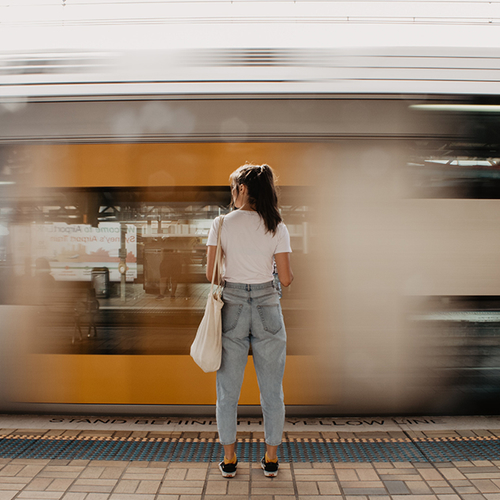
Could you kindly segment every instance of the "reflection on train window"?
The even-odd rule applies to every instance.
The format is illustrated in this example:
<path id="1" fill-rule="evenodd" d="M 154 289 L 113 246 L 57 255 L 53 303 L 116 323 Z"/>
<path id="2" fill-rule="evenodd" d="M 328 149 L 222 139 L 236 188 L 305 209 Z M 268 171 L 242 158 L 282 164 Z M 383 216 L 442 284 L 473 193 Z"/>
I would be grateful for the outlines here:
<path id="1" fill-rule="evenodd" d="M 8 243 L 12 248 L 9 262 L 11 293 L 2 302 L 36 306 L 39 317 L 32 345 L 34 352 L 53 353 L 107 354 L 187 354 L 203 312 L 210 285 L 205 278 L 207 236 L 213 219 L 220 214 L 228 212 L 230 195 L 228 186 L 214 187 L 134 189 L 46 189 L 35 198 L 17 200 L 18 214 L 11 213 L 10 221 L 0 242 L 0 260 Z M 311 195 L 306 187 L 284 186 L 281 190 L 282 214 L 291 236 L 295 262 L 299 268 L 302 264 L 302 257 L 309 252 L 314 232 L 309 229 L 311 208 L 306 204 Z M 308 294 L 307 286 L 295 286 L 286 290 L 282 299 L 286 302 Z M 292 325 L 305 321 L 298 310 L 289 310 Z"/>

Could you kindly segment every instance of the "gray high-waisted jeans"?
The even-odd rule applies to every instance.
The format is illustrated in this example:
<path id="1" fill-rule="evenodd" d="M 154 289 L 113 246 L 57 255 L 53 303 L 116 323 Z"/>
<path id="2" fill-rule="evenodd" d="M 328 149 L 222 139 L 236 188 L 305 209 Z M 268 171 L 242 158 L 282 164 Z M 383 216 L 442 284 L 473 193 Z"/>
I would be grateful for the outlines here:
<path id="1" fill-rule="evenodd" d="M 216 409 L 219 440 L 222 445 L 228 445 L 236 442 L 237 422 L 237 407 L 250 345 L 252 346 L 253 359 L 259 384 L 261 404 L 264 418 L 265 440 L 268 445 L 275 446 L 281 444 L 284 424 L 285 412 L 282 384 L 286 354 L 286 333 L 278 293 L 271 283 L 253 284 L 225 283 L 223 294 L 224 305 L 222 309 L 222 359 L 221 366 L 217 373 L 217 405 Z"/>

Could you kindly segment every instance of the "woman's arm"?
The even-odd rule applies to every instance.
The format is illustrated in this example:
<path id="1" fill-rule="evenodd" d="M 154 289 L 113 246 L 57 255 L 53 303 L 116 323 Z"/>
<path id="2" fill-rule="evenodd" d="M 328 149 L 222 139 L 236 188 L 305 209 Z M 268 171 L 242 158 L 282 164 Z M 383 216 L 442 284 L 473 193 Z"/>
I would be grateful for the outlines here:
<path id="1" fill-rule="evenodd" d="M 215 263 L 216 252 L 217 250 L 217 246 L 213 246 L 209 245 L 208 247 L 207 245 L 207 256 L 206 275 L 207 279 L 211 282 Z M 217 276 L 216 275 L 214 283 L 218 284 L 221 277 Z"/>
<path id="2" fill-rule="evenodd" d="M 286 287 L 290 285 L 293 280 L 293 273 L 291 268 L 290 257 L 290 253 L 287 252 L 283 253 L 278 253 L 274 256 L 279 279 L 282 285 Z M 208 270 L 208 264 L 207 267 Z"/>

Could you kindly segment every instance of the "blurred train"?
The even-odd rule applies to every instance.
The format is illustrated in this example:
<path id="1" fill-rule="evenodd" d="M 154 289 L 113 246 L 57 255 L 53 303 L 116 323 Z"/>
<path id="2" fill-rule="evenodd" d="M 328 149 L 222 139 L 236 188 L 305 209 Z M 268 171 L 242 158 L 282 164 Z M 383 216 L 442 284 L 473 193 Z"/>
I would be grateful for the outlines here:
<path id="1" fill-rule="evenodd" d="M 204 275 L 206 237 L 212 218 L 229 210 L 228 175 L 244 162 L 268 163 L 278 172 L 282 213 L 291 234 L 295 280 L 281 300 L 288 332 L 288 354 L 284 385 L 288 414 L 423 414 L 499 412 L 500 397 L 500 48 L 408 44 L 402 37 L 394 47 L 316 48 L 292 46 L 160 50 L 148 51 L 20 50 L 0 53 L 0 411 L 190 414 L 214 413 L 215 374 L 203 374 L 188 356 L 208 291 Z M 260 398 L 250 355 L 241 396 L 242 414 L 254 414 Z M 160 276 L 160 262 L 166 257 L 172 264 L 169 276 Z"/>

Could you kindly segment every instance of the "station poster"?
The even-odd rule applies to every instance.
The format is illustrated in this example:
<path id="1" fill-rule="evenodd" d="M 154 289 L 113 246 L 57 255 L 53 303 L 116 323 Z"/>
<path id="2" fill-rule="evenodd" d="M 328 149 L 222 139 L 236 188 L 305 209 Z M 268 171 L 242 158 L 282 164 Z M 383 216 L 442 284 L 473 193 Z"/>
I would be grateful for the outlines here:
<path id="1" fill-rule="evenodd" d="M 49 262 L 51 275 L 58 281 L 90 281 L 92 268 L 108 267 L 111 281 L 120 281 L 121 276 L 118 270 L 120 243 L 120 223 L 100 223 L 98 227 L 82 224 L 50 223 L 52 224 L 33 224 L 30 233 L 31 261 L 36 268 L 37 259 L 45 259 Z M 127 282 L 137 278 L 137 241 L 136 226 L 127 223 L 126 242 L 126 264 L 127 268 L 126 275 Z"/>

